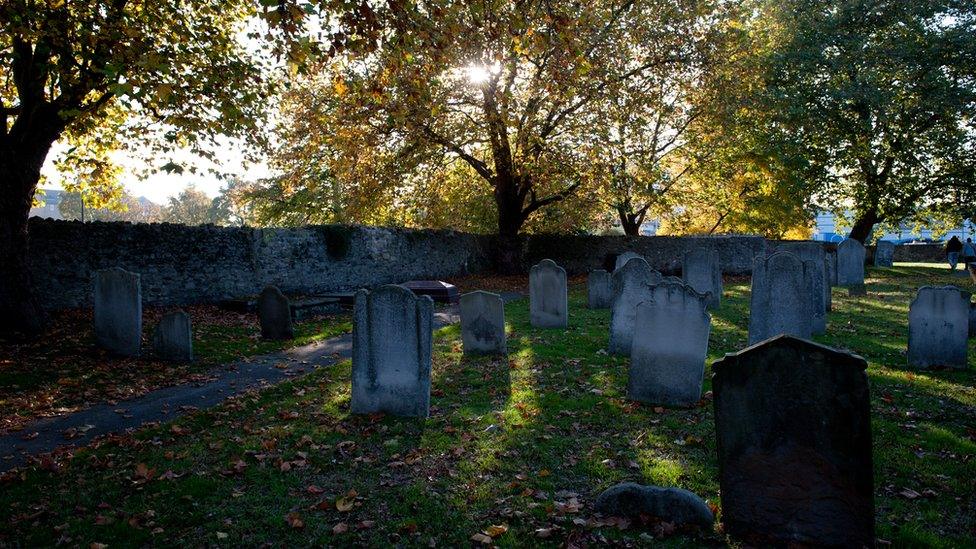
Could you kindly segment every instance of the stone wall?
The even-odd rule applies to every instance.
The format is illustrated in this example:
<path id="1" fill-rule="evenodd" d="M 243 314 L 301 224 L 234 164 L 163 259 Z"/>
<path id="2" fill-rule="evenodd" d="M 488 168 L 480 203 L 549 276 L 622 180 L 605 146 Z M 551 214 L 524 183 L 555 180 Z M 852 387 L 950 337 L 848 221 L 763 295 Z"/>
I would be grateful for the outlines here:
<path id="1" fill-rule="evenodd" d="M 285 229 L 232 228 L 207 226 L 191 227 L 169 224 L 89 223 L 32 218 L 30 222 L 32 274 L 43 306 L 53 309 L 91 305 L 92 273 L 102 268 L 119 267 L 142 274 L 143 301 L 149 305 L 185 304 L 216 301 L 257 294 L 267 284 L 275 284 L 287 293 L 308 294 L 429 278 L 441 278 L 483 270 L 489 265 L 491 238 L 449 231 L 410 230 L 347 226 L 326 226 Z"/>
<path id="2" fill-rule="evenodd" d="M 684 251 L 696 247 L 714 248 L 718 251 L 723 274 L 744 275 L 751 273 L 753 257 L 764 252 L 768 243 L 763 237 L 734 235 L 702 237 L 680 237 L 660 236 L 650 237 L 571 235 L 532 235 L 527 240 L 525 250 L 525 262 L 531 266 L 544 258 L 552 259 L 565 268 L 571 274 L 585 273 L 592 269 L 602 268 L 612 272 L 616 256 L 627 251 L 633 251 L 646 257 L 651 267 L 665 274 L 679 274 Z"/>

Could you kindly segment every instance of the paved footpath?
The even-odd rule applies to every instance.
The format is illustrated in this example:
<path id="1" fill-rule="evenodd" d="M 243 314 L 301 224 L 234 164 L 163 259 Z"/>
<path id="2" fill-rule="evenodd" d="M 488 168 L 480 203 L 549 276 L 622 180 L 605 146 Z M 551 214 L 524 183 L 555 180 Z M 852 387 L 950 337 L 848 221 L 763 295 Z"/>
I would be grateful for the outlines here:
<path id="1" fill-rule="evenodd" d="M 159 389 L 138 397 L 111 405 L 101 404 L 67 415 L 42 419 L 26 426 L 23 430 L 0 436 L 0 473 L 25 464 L 28 457 L 46 453 L 65 446 L 84 446 L 97 436 L 134 430 L 148 423 L 172 420 L 192 411 L 214 407 L 224 402 L 227 398 L 253 388 L 263 388 L 351 357 L 352 334 L 339 336 L 272 354 L 257 356 L 216 368 L 208 381 L 177 385 Z M 460 321 L 456 304 L 435 313 L 434 324 L 435 329 Z M 514 293 L 503 293 L 502 297 L 507 302 L 523 297 Z"/>

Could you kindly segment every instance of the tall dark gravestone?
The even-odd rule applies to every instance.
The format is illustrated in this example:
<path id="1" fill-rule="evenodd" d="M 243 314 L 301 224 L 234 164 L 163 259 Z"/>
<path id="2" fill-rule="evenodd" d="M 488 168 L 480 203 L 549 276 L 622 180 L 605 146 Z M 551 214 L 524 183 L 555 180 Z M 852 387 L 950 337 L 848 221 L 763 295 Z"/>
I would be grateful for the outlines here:
<path id="1" fill-rule="evenodd" d="M 726 533 L 754 545 L 784 545 L 854 547 L 874 546 L 874 516 L 872 448 L 866 361 L 861 357 L 791 336 L 780 336 L 727 356 L 713 364 L 713 391 L 723 519 Z"/>

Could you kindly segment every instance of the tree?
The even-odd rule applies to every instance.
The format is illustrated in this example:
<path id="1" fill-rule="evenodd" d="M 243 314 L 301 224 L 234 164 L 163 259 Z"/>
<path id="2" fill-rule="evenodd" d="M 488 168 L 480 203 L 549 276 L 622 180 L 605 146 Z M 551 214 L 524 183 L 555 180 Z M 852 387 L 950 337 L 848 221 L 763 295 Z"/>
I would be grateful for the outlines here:
<path id="1" fill-rule="evenodd" d="M 311 170 L 326 195 L 334 182 L 353 190 L 348 197 L 395 210 L 417 179 L 432 180 L 447 171 L 460 174 L 455 165 L 464 165 L 471 178 L 465 184 L 477 187 L 495 203 L 494 229 L 500 238 L 499 266 L 504 272 L 519 268 L 519 233 L 535 217 L 595 182 L 592 169 L 598 150 L 594 145 L 601 124 L 601 103 L 622 87 L 690 62 L 683 47 L 689 36 L 700 36 L 712 6 L 702 2 L 667 2 L 652 0 L 602 0 L 586 3 L 497 0 L 479 3 L 433 0 L 404 6 L 386 26 L 390 30 L 380 47 L 366 56 L 342 56 L 323 66 L 314 83 L 330 92 L 315 95 L 315 116 L 289 117 L 295 138 L 285 154 L 296 154 L 319 169 Z"/>
<path id="2" fill-rule="evenodd" d="M 752 24 L 758 38 L 769 42 L 765 85 L 759 98 L 770 114 L 768 128 L 770 140 L 798 150 L 809 162 L 802 176 L 818 184 L 818 201 L 840 210 L 852 208 L 854 219 L 849 236 L 865 243 L 877 223 L 898 221 L 944 205 L 957 197 L 971 195 L 976 183 L 976 37 L 976 5 L 970 0 L 794 0 L 763 2 Z"/>
<path id="3" fill-rule="evenodd" d="M 105 160 L 108 148 L 126 142 L 147 144 L 150 155 L 183 146 L 204 153 L 217 134 L 245 137 L 256 135 L 270 86 L 262 76 L 262 58 L 246 53 L 238 38 L 248 17 L 256 12 L 254 5 L 228 0 L 73 0 L 69 2 L 41 2 L 33 0 L 7 0 L 0 4 L 0 333 L 35 333 L 43 327 L 43 315 L 33 296 L 28 267 L 27 217 L 43 164 L 54 142 L 62 139 L 74 147 L 68 155 Z"/>
<path id="4" fill-rule="evenodd" d="M 214 224 L 221 224 L 230 220 L 220 218 L 221 211 L 217 202 L 191 184 L 176 196 L 170 198 L 163 215 L 163 220 L 167 222 L 189 225 Z"/>
<path id="5" fill-rule="evenodd" d="M 149 223 L 158 222 L 162 219 L 163 209 L 158 205 L 144 198 L 135 198 L 125 190 L 121 192 L 114 192 L 109 200 L 103 201 L 98 197 L 93 201 L 90 196 L 95 193 L 65 192 L 62 196 L 58 206 L 63 219 L 89 221 L 123 221 L 135 223 Z"/>

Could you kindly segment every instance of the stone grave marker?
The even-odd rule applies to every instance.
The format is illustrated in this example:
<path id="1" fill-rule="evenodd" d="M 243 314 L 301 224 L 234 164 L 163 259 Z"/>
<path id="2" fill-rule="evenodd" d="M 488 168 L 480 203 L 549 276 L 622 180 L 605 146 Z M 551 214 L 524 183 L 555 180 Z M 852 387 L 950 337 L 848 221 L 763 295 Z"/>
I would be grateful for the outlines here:
<path id="1" fill-rule="evenodd" d="M 865 271 L 864 267 L 865 255 L 865 249 L 861 243 L 856 240 L 848 238 L 842 241 L 837 247 L 837 271 L 838 285 L 849 288 L 850 295 L 860 295 L 865 293 Z"/>
<path id="2" fill-rule="evenodd" d="M 193 350 L 191 320 L 189 315 L 181 310 L 163 315 L 156 328 L 153 339 L 155 356 L 163 360 L 175 362 L 191 362 L 193 358 Z"/>
<path id="3" fill-rule="evenodd" d="M 664 282 L 650 288 L 646 300 L 637 305 L 628 381 L 628 398 L 647 404 L 685 406 L 696 404 L 700 400 L 710 328 L 710 316 L 706 311 L 708 295 L 700 293 L 689 285 Z"/>
<path id="4" fill-rule="evenodd" d="M 865 370 L 868 363 L 860 357 L 791 336 L 781 336 L 724 357 L 713 364 L 713 400 L 724 532 L 753 546 L 874 547 L 873 468 L 869 390 Z"/>
<path id="5" fill-rule="evenodd" d="M 684 253 L 682 259 L 682 280 L 700 293 L 709 294 L 707 303 L 710 309 L 716 309 L 720 307 L 721 297 L 723 286 L 720 259 L 716 249 L 702 247 L 696 247 Z"/>
<path id="6" fill-rule="evenodd" d="M 460 310 L 463 350 L 464 354 L 490 354 L 507 355 L 505 324 L 504 303 L 502 298 L 497 294 L 484 291 L 475 291 L 464 294 L 460 297 Z"/>
<path id="7" fill-rule="evenodd" d="M 270 340 L 285 340 L 294 338 L 294 332 L 289 299 L 276 286 L 268 286 L 261 293 L 258 300 L 257 307 L 261 328 L 262 338 Z"/>
<path id="8" fill-rule="evenodd" d="M 952 286 L 936 287 L 924 286 L 919 289 L 915 299 L 910 303 L 909 319 L 908 364 L 913 367 L 924 368 L 939 366 L 966 369 L 968 365 L 968 345 L 970 310 L 970 294 Z"/>
<path id="9" fill-rule="evenodd" d="M 638 258 L 646 261 L 646 259 L 641 255 L 631 251 L 627 251 L 617 256 L 615 261 L 614 272 L 615 272 L 625 265 L 630 259 Z"/>
<path id="10" fill-rule="evenodd" d="M 876 243 L 874 258 L 874 263 L 875 267 L 887 267 L 889 268 L 893 266 L 893 258 L 895 250 L 895 246 L 894 242 L 881 240 Z"/>
<path id="11" fill-rule="evenodd" d="M 98 346 L 114 354 L 122 356 L 138 356 L 141 349 L 142 321 L 141 278 L 139 274 L 126 271 L 120 268 L 96 271 L 94 278 L 94 331 Z"/>
<path id="12" fill-rule="evenodd" d="M 543 328 L 566 328 L 568 324 L 568 292 L 566 271 L 551 260 L 544 259 L 531 268 L 529 277 L 530 295 L 530 321 L 532 326 Z"/>
<path id="13" fill-rule="evenodd" d="M 646 261 L 641 258 L 629 260 L 624 266 L 613 273 L 613 299 L 611 309 L 611 314 L 609 348 L 610 353 L 625 356 L 630 356 L 637 305 L 648 298 L 650 286 L 664 281 L 661 273 L 651 268 Z"/>
<path id="14" fill-rule="evenodd" d="M 792 253 L 804 262 L 805 272 L 809 270 L 808 287 L 808 294 L 811 299 L 812 327 L 814 334 L 824 334 L 826 330 L 827 311 L 829 310 L 830 289 L 829 276 L 827 272 L 827 255 L 823 243 L 814 241 L 785 241 L 777 244 L 776 251 Z"/>
<path id="15" fill-rule="evenodd" d="M 362 290 L 357 292 L 354 310 L 352 369 L 352 412 L 356 414 L 387 413 L 397 416 L 416 417 L 427 417 L 429 413 L 432 351 L 433 301 L 429 296 L 415 296 L 410 290 L 394 285 L 384 285 L 372 291 Z"/>
<path id="16" fill-rule="evenodd" d="M 588 294 L 588 308 L 593 309 L 606 309 L 611 306 L 612 298 L 612 279 L 610 273 L 601 269 L 591 271 L 588 276 L 587 284 Z"/>
<path id="17" fill-rule="evenodd" d="M 796 256 L 787 252 L 777 252 L 767 257 L 759 256 L 754 261 L 749 320 L 749 345 L 753 344 L 781 334 L 785 334 L 808 338 L 813 334 L 813 315 L 810 309 L 812 301 L 809 296 L 812 275 L 804 267 L 804 263 Z"/>

